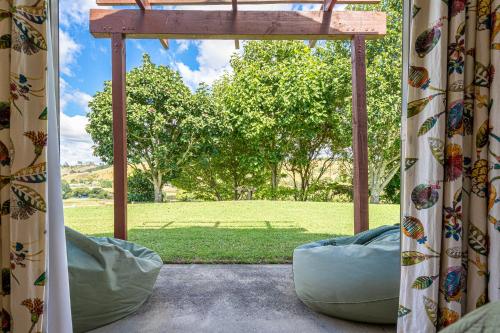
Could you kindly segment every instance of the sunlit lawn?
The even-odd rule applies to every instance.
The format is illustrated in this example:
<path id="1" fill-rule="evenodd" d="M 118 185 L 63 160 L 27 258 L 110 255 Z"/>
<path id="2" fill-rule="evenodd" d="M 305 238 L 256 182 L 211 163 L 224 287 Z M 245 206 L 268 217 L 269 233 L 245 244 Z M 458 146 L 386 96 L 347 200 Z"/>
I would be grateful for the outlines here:
<path id="1" fill-rule="evenodd" d="M 353 204 L 335 203 L 308 202 L 258 201 L 240 201 L 238 202 L 182 202 L 158 204 L 139 204 L 129 205 L 128 214 L 128 224 L 129 240 L 150 248 L 158 252 L 166 263 L 286 263 L 291 261 L 293 249 L 300 244 L 341 235 L 351 235 L 353 231 Z M 88 235 L 99 236 L 111 236 L 113 228 L 113 209 L 112 205 L 65 208 L 66 225 Z M 399 220 L 399 205 L 370 205 L 370 228 L 388 224 L 396 224 Z"/>

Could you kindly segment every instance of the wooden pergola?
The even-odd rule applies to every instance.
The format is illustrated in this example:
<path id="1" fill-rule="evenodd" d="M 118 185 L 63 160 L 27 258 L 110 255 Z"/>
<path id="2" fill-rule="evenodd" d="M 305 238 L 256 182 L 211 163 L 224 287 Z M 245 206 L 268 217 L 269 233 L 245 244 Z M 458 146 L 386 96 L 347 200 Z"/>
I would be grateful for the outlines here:
<path id="1" fill-rule="evenodd" d="M 317 40 L 352 39 L 352 107 L 354 178 L 354 229 L 355 233 L 368 229 L 368 161 L 367 136 L 365 39 L 382 38 L 386 33 L 386 16 L 384 12 L 368 11 L 333 11 L 334 4 L 376 4 L 379 0 L 96 0 L 97 5 L 106 6 L 138 6 L 138 9 L 90 9 L 90 31 L 95 38 L 110 38 L 112 45 L 112 92 L 114 159 L 114 237 L 122 239 L 127 239 L 127 153 L 126 90 L 125 86 L 126 70 L 125 38 L 146 39 L 159 39 L 163 46 L 168 47 L 168 39 L 233 39 L 239 48 L 239 40 L 308 40 L 312 47 Z M 321 4 L 321 11 L 238 11 L 238 4 L 243 5 L 253 4 L 265 8 L 267 4 Z M 153 10 L 152 5 L 231 5 L 233 10 Z"/>

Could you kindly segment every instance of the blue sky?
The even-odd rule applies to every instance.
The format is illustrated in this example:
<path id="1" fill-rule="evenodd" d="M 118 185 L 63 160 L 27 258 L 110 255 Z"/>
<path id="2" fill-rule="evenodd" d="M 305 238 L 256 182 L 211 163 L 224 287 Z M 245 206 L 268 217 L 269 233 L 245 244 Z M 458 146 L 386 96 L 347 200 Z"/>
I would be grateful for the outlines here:
<path id="1" fill-rule="evenodd" d="M 79 161 L 90 161 L 99 162 L 99 159 L 92 155 L 92 141 L 84 129 L 87 122 L 88 103 L 94 94 L 103 87 L 103 82 L 111 79 L 111 64 L 110 39 L 96 39 L 90 35 L 88 27 L 88 13 L 90 8 L 96 8 L 95 0 L 60 0 L 60 46 L 61 80 L 61 163 L 75 164 Z M 127 40 L 127 70 L 140 64 L 144 52 L 149 53 L 155 63 L 169 66 L 179 71 L 187 85 L 194 89 L 202 82 L 211 83 L 225 71 L 230 70 L 229 65 L 230 56 L 235 52 L 234 41 L 221 41 L 213 40 L 197 41 L 171 40 L 169 49 L 165 50 L 157 40 Z M 314 5 L 303 6 L 280 5 L 263 5 L 259 6 L 240 6 L 241 10 L 262 7 L 268 10 L 291 9 L 318 10 L 320 6 Z M 210 9 L 230 10 L 230 6 L 211 6 Z M 200 9 L 200 7 L 191 6 L 182 9 Z"/>

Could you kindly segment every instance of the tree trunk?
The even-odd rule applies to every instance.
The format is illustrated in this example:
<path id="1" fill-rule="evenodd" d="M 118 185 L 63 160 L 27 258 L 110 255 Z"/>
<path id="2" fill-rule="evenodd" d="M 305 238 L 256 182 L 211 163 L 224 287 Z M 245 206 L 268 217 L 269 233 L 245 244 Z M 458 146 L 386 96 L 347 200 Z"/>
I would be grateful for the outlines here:
<path id="1" fill-rule="evenodd" d="M 236 201 L 239 199 L 239 193 L 238 189 L 239 185 L 236 174 L 235 176 L 234 174 L 233 179 L 233 200 Z"/>
<path id="2" fill-rule="evenodd" d="M 278 166 L 277 164 L 273 164 L 272 166 L 271 164 L 271 187 L 274 191 L 278 189 L 279 183 Z"/>
<path id="3" fill-rule="evenodd" d="M 373 189 L 371 190 L 370 203 L 375 204 L 379 204 L 380 202 L 380 191 L 377 189 Z"/>
<path id="4" fill-rule="evenodd" d="M 163 185 L 162 180 L 162 176 L 159 172 L 154 178 L 153 182 L 154 192 L 154 201 L 155 203 L 159 203 L 163 202 L 163 195 L 162 191 Z"/>

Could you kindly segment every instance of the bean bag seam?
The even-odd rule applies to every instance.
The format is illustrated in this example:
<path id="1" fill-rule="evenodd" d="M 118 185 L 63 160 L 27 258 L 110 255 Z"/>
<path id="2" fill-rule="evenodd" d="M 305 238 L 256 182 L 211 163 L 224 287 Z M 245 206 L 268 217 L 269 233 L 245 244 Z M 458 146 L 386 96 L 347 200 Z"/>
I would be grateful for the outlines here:
<path id="1" fill-rule="evenodd" d="M 366 301 L 352 302 L 340 302 L 324 301 L 320 301 L 304 299 L 303 298 L 301 299 L 305 302 L 317 303 L 334 304 L 360 304 L 377 302 L 382 301 L 394 300 L 399 299 L 399 295 L 398 297 L 385 298 L 370 300 Z"/>

